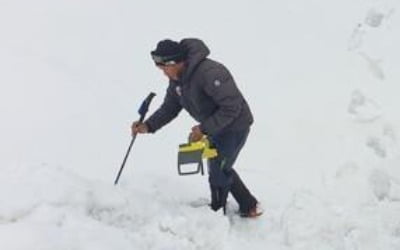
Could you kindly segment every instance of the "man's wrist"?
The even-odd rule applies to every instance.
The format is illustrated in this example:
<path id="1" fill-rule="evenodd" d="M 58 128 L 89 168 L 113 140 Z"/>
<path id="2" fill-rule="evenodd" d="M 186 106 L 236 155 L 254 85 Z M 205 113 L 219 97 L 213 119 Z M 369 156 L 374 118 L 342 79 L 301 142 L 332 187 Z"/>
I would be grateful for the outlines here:
<path id="1" fill-rule="evenodd" d="M 201 133 L 205 134 L 206 136 L 207 134 L 207 133 L 204 128 L 202 124 L 198 125 L 198 127 Z"/>
<path id="2" fill-rule="evenodd" d="M 148 134 L 149 133 L 154 133 L 155 132 L 151 125 L 147 122 L 149 121 L 145 121 L 143 124 L 146 126 Z"/>

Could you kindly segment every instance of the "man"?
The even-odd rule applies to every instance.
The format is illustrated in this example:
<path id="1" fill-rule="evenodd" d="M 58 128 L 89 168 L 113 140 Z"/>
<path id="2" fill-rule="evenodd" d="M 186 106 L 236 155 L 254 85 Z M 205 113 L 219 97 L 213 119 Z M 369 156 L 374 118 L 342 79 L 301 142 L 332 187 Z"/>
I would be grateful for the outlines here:
<path id="1" fill-rule="evenodd" d="M 189 136 L 190 141 L 199 141 L 206 135 L 216 148 L 218 152 L 218 157 L 209 160 L 208 168 L 211 193 L 211 208 L 216 211 L 222 208 L 224 212 L 229 191 L 238 203 L 241 215 L 245 217 L 255 217 L 261 215 L 257 200 L 249 191 L 233 168 L 234 163 L 247 138 L 250 126 L 253 122 L 253 116 L 246 101 L 237 87 L 233 78 L 225 66 L 207 57 L 210 52 L 206 45 L 201 40 L 195 39 L 184 39 L 180 42 L 165 40 L 159 42 L 155 50 L 150 53 L 156 65 L 169 79 L 169 85 L 162 105 L 144 123 L 136 122 L 132 123 L 132 133 L 153 133 L 174 119 L 183 108 L 200 124 L 193 127 Z"/>

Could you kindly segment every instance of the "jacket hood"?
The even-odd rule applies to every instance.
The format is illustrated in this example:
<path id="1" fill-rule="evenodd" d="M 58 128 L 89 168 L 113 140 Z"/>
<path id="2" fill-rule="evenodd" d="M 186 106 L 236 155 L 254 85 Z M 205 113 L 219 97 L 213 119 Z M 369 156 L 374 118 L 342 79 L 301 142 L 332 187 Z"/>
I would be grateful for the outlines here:
<path id="1" fill-rule="evenodd" d="M 200 62 L 207 58 L 207 57 L 210 53 L 209 49 L 202 40 L 197 39 L 193 38 L 186 38 L 188 39 L 183 39 L 180 43 L 180 44 L 184 49 L 186 53 L 186 58 L 187 68 L 184 74 L 186 78 L 187 77 L 190 77 L 193 71 Z"/>

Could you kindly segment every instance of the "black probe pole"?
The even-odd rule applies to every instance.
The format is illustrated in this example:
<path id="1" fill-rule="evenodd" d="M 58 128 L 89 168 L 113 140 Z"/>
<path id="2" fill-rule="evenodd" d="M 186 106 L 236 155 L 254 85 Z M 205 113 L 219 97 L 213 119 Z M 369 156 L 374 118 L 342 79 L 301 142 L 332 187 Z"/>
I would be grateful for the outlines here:
<path id="1" fill-rule="evenodd" d="M 152 100 L 155 95 L 155 93 L 151 92 L 143 102 L 139 110 L 140 117 L 139 122 L 143 122 L 147 112 L 150 104 Z M 134 134 L 132 137 L 130 144 L 126 153 L 119 171 L 117 176 L 114 182 L 114 185 L 117 185 L 124 167 L 128 158 L 129 155 L 132 147 L 136 138 L 137 134 Z"/>

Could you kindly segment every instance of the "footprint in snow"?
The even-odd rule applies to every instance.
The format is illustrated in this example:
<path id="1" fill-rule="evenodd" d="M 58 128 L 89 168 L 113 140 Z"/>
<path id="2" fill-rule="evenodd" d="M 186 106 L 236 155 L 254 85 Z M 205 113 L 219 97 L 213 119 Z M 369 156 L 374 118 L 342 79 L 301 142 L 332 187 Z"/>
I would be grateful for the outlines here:
<path id="1" fill-rule="evenodd" d="M 373 122 L 379 118 L 381 117 L 382 113 L 380 106 L 374 101 L 373 100 L 368 98 L 359 90 L 355 90 L 352 94 L 350 102 L 348 108 L 348 112 L 355 121 L 364 123 L 368 123 Z"/>

